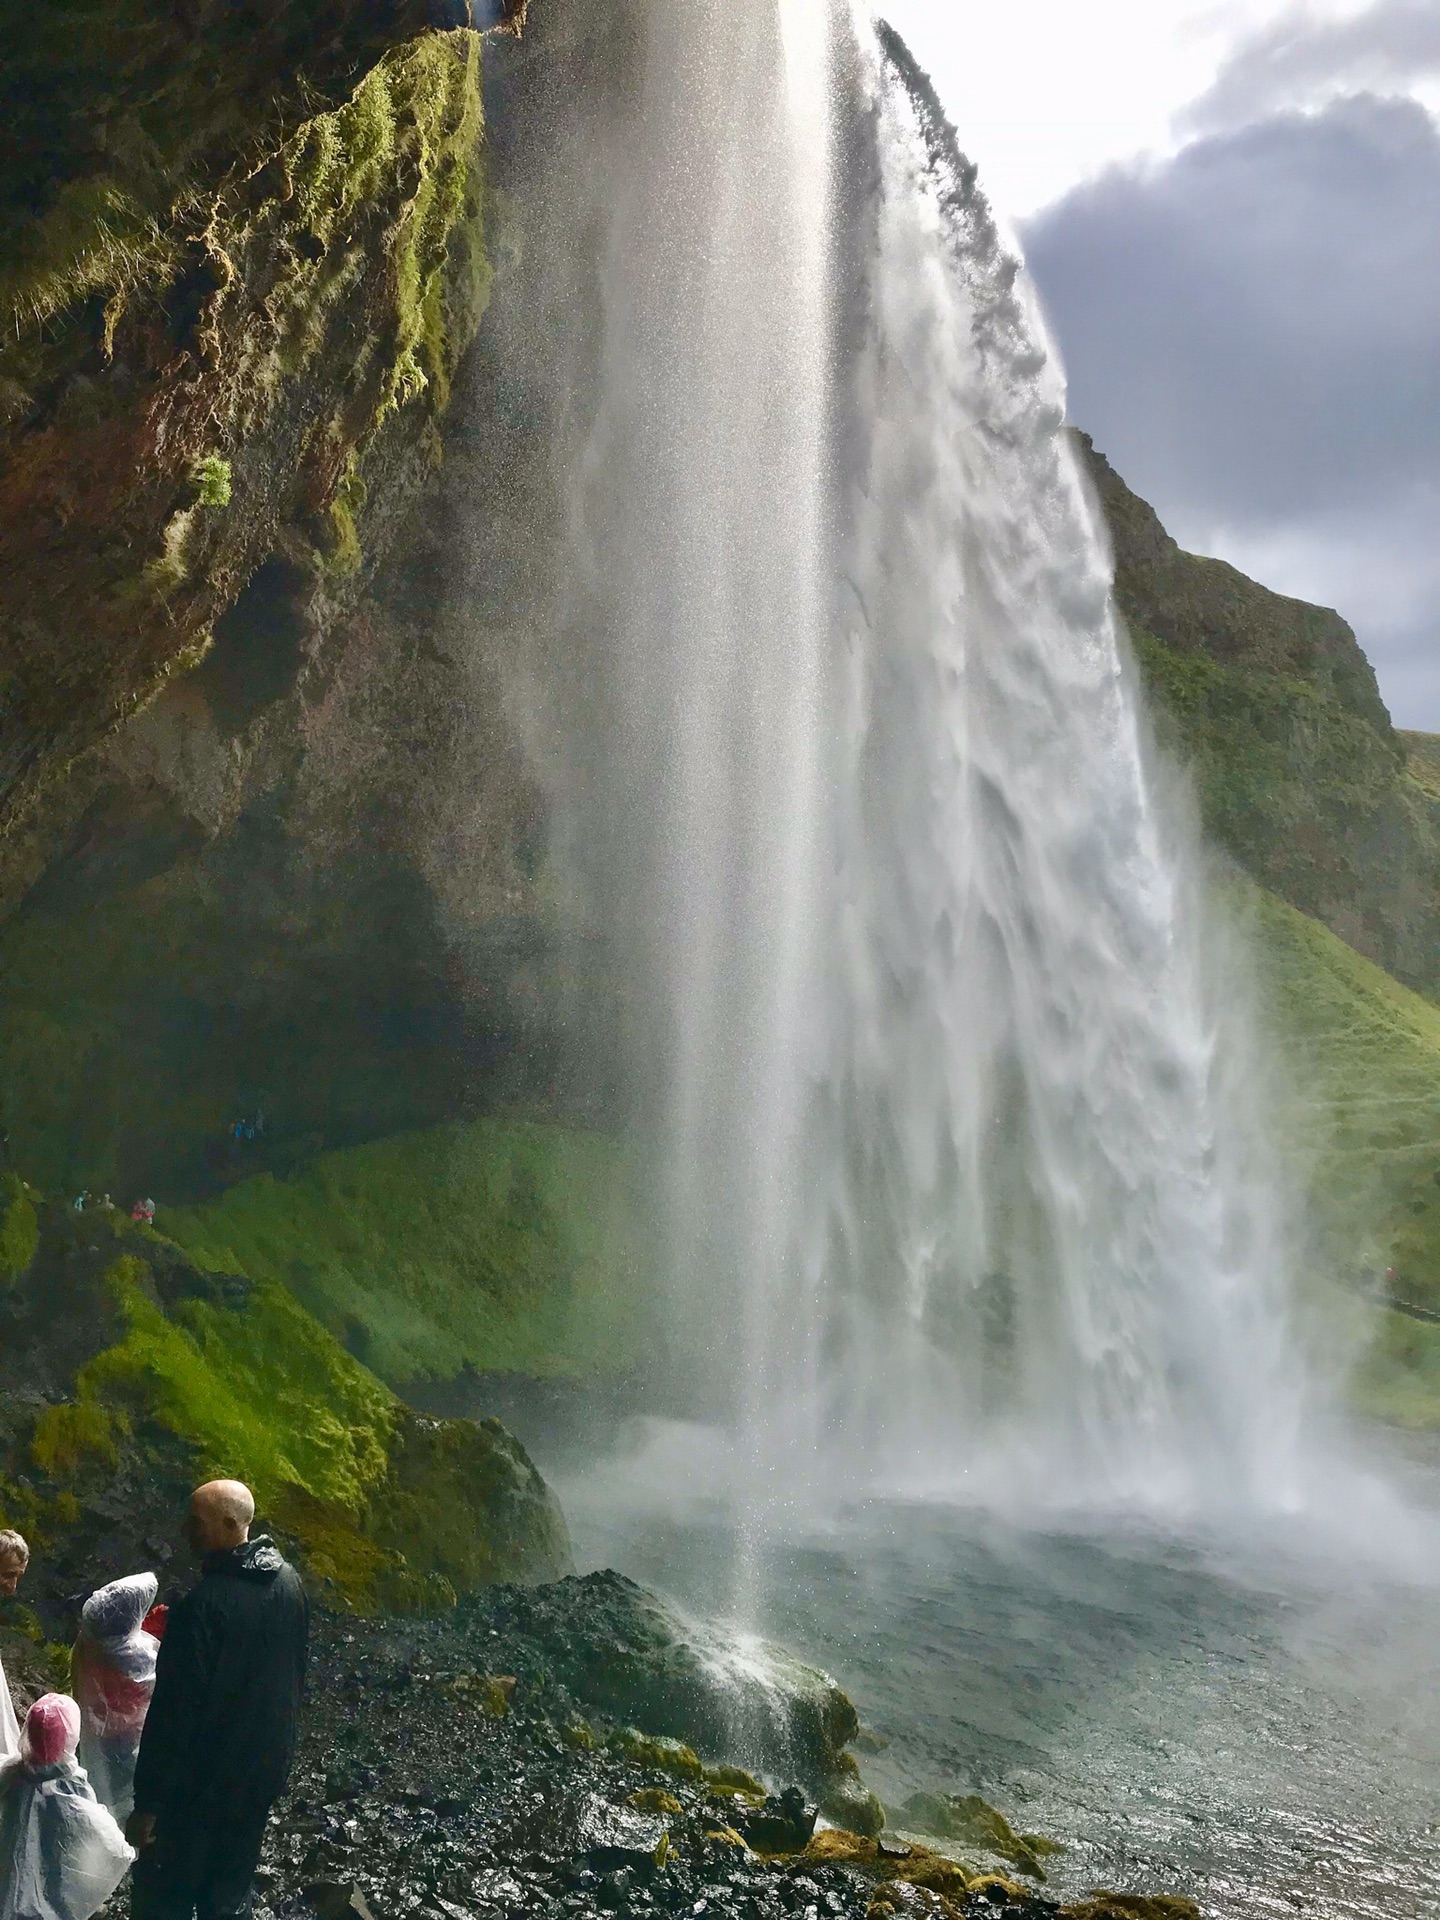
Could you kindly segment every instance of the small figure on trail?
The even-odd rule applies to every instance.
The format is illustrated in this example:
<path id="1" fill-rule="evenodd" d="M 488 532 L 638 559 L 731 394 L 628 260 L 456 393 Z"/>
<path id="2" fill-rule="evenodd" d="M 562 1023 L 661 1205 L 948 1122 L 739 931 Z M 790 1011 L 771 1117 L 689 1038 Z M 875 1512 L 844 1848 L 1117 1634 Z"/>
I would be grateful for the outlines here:
<path id="1" fill-rule="evenodd" d="M 98 1798 L 121 1822 L 127 1818 L 133 1807 L 133 1776 L 141 1735 L 154 1686 L 159 1639 L 144 1627 L 159 1587 L 154 1573 L 140 1573 L 103 1585 L 85 1602 L 72 1662 L 72 1687 L 82 1713 L 80 1759 Z"/>
<path id="2" fill-rule="evenodd" d="M 149 1198 L 140 1198 L 135 1201 L 131 1211 L 132 1221 L 149 1225 L 153 1225 L 155 1214 L 155 1202 Z"/>
<path id="3" fill-rule="evenodd" d="M 293 1757 L 308 1648 L 308 1604 L 298 1576 L 267 1537 L 249 1538 L 254 1499 L 241 1482 L 207 1482 L 193 1494 L 184 1532 L 203 1565 L 200 1582 L 170 1610 L 134 1778 L 134 1808 L 126 1834 L 139 1851 L 132 1892 L 133 1920 L 210 1920 L 249 1914 L 252 1881 L 272 1803 L 286 1782 Z"/>
<path id="4" fill-rule="evenodd" d="M 30 1556 L 28 1544 L 19 1533 L 11 1529 L 0 1529 L 0 1597 L 13 1598 L 28 1567 Z M 2 1665 L 0 1665 L 0 1763 L 13 1759 L 19 1753 L 19 1725 Z"/>
<path id="5" fill-rule="evenodd" d="M 36 1701 L 25 1718 L 18 1756 L 0 1766 L 0 1920 L 90 1920 L 118 1886 L 134 1856 L 112 1815 L 99 1802 L 75 1757 L 81 1718 L 79 1708 L 70 1697 L 51 1693 Z"/>
<path id="6" fill-rule="evenodd" d="M 87 1190 L 77 1195 L 72 1204 L 75 1213 L 83 1213 L 86 1209 L 90 1196 Z"/>

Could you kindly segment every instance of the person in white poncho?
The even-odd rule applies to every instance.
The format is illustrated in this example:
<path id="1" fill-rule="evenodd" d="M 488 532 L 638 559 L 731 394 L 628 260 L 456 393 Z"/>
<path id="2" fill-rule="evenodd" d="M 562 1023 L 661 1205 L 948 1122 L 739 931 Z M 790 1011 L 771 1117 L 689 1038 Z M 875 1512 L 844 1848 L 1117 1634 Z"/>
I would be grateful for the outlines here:
<path id="1" fill-rule="evenodd" d="M 23 1537 L 12 1529 L 0 1529 L 0 1597 L 13 1597 L 29 1563 L 29 1548 Z M 3 1665 L 0 1663 L 0 1764 L 15 1757 L 19 1749 L 19 1727 Z"/>
<path id="2" fill-rule="evenodd" d="M 30 1707 L 21 1732 L 19 1756 L 0 1765 L 0 1920 L 90 1920 L 119 1884 L 135 1856 L 111 1814 L 97 1802 L 84 1771 L 75 1759 L 80 1729 L 80 1708 L 67 1695 L 47 1694 Z"/>
<path id="3" fill-rule="evenodd" d="M 158 1583 L 154 1573 L 140 1573 L 103 1585 L 86 1600 L 72 1662 L 72 1687 L 83 1716 L 79 1757 L 100 1802 L 123 1824 L 132 1810 L 135 1764 L 148 1707 L 154 1691 L 159 1641 L 143 1624 L 155 1601 Z"/>

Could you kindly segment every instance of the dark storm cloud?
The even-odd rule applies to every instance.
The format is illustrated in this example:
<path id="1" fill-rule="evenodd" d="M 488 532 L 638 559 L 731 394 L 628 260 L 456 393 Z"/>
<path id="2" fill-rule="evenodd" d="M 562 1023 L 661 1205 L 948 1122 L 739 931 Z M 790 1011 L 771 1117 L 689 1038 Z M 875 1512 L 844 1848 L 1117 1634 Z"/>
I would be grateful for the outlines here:
<path id="1" fill-rule="evenodd" d="M 1242 125 L 1280 109 L 1337 93 L 1398 92 L 1440 70 L 1440 9 L 1435 0 L 1383 0 L 1351 19 L 1322 21 L 1302 7 L 1240 44 L 1223 65 L 1211 89 L 1182 117 L 1182 125 L 1198 132 Z"/>
<path id="2" fill-rule="evenodd" d="M 1372 499 L 1378 490 L 1440 474 L 1440 130 L 1412 101 L 1344 99 L 1316 116 L 1287 116 L 1194 143 L 1158 170 L 1113 172 L 1069 195 L 1029 225 L 1026 248 L 1070 372 L 1072 415 L 1110 444 L 1118 461 L 1137 461 L 1171 500 L 1197 510 L 1219 507 L 1249 516 L 1287 517 L 1297 509 Z"/>
<path id="3" fill-rule="evenodd" d="M 1287 113 L 1197 140 L 1163 165 L 1111 171 L 1045 210 L 1025 231 L 1026 250 L 1070 374 L 1071 414 L 1189 543 L 1261 553 L 1271 536 L 1288 576 L 1271 582 L 1318 599 L 1333 580 L 1345 588 L 1330 598 L 1357 626 L 1403 723 L 1440 728 L 1440 608 L 1436 604 L 1440 519 L 1440 128 L 1415 101 L 1367 96 L 1343 98 L 1314 114 Z"/>

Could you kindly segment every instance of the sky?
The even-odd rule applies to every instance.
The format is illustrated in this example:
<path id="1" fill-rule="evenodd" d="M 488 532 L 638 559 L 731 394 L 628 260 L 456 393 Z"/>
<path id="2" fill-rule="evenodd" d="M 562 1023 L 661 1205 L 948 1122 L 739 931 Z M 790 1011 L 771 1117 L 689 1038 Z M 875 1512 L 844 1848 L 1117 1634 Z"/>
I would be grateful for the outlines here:
<path id="1" fill-rule="evenodd" d="M 882 8 L 930 72 L 994 203 L 1019 233 L 1070 377 L 1071 413 L 1187 548 L 1221 555 L 1277 589 L 1337 607 L 1358 631 L 1397 724 L 1440 733 L 1440 0 L 1085 0 L 882 0 Z"/>

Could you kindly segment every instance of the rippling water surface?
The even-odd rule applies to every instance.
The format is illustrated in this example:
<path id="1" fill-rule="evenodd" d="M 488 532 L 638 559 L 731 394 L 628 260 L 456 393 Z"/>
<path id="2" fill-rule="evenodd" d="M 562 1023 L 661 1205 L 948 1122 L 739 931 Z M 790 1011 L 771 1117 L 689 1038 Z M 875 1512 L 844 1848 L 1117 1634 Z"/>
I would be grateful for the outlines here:
<path id="1" fill-rule="evenodd" d="M 1304 1914 L 1413 1920 L 1440 1915 L 1440 1580 L 1426 1571 L 1440 1472 L 1409 1462 L 1411 1509 L 1376 1527 L 1374 1508 L 1351 1529 L 1295 1523 L 1245 1533 L 1176 1535 L 1138 1524 L 1027 1528 L 948 1505 L 873 1503 L 814 1533 L 742 1557 L 754 1570 L 745 1610 L 761 1629 L 830 1668 L 892 1745 L 863 1763 L 867 1781 L 892 1805 L 918 1789 L 984 1790 L 1023 1828 L 1051 1833 L 1068 1847 L 1051 1878 L 1058 1892 L 1102 1885 L 1137 1891 L 1190 1891 L 1214 1917 Z M 732 1605 L 736 1533 L 718 1508 L 679 1519 L 635 1498 L 635 1486 L 603 1475 L 566 1489 L 581 1565 L 614 1564 L 710 1618 Z M 1386 1569 L 1385 1533 L 1393 1527 L 1404 1573 Z"/>

